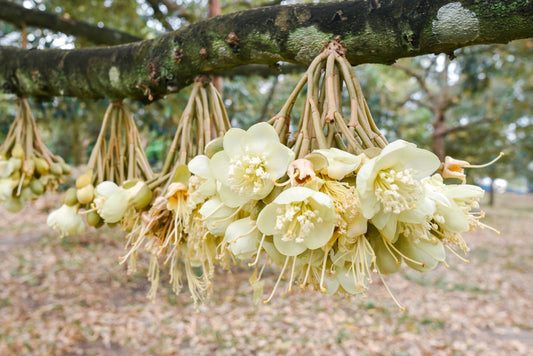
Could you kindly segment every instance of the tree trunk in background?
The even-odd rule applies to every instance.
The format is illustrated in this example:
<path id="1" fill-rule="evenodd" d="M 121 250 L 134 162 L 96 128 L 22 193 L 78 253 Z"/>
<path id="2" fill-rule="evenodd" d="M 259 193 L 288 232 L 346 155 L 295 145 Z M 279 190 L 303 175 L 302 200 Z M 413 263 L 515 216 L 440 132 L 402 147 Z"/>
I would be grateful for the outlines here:
<path id="1" fill-rule="evenodd" d="M 221 0 L 209 0 L 209 4 L 208 13 L 209 17 L 215 17 L 221 14 Z M 222 85 L 223 85 L 221 76 L 213 76 L 212 78 L 212 82 L 219 92 L 222 92 Z"/>

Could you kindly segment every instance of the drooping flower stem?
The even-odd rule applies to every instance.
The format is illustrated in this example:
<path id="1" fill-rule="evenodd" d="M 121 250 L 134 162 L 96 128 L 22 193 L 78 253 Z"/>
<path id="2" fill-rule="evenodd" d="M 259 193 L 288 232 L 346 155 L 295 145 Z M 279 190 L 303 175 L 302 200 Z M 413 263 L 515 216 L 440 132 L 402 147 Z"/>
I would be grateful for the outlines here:
<path id="1" fill-rule="evenodd" d="M 288 141 L 288 145 L 292 148 L 298 158 L 302 158 L 315 149 L 337 148 L 358 154 L 371 147 L 383 148 L 388 143 L 375 124 L 371 115 L 352 67 L 344 55 L 346 50 L 341 42 L 334 40 L 327 45 L 322 53 L 314 59 L 277 115 L 268 122 L 275 126 L 282 142 L 286 142 L 287 133 L 281 130 L 282 126 L 277 124 L 281 120 L 289 121 L 291 117 L 291 112 L 300 93 L 307 87 L 306 96 L 301 116 L 298 122 L 298 128 L 292 139 Z M 348 92 L 350 113 L 348 119 L 343 113 L 343 100 L 342 93 L 344 84 Z"/>

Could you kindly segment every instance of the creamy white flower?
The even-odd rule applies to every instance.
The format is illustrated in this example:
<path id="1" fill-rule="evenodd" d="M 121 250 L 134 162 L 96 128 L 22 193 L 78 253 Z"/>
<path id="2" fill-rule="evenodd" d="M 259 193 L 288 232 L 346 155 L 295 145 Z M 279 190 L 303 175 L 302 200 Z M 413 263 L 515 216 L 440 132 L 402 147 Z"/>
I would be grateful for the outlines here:
<path id="1" fill-rule="evenodd" d="M 439 262 L 445 262 L 445 252 L 443 244 L 438 239 L 434 238 L 431 240 L 422 239 L 414 240 L 401 234 L 394 246 L 404 255 L 410 259 L 404 258 L 405 263 L 412 268 L 421 272 L 432 270 L 438 266 Z"/>
<path id="2" fill-rule="evenodd" d="M 194 175 L 189 178 L 189 185 L 190 193 L 188 203 L 192 209 L 193 208 L 216 194 L 216 181 L 210 167 L 210 159 L 204 155 L 198 155 L 191 160 L 188 164 L 188 169 Z"/>
<path id="3" fill-rule="evenodd" d="M 321 149 L 315 150 L 312 154 L 318 153 L 326 157 L 327 161 L 327 166 L 320 171 L 328 176 L 333 179 L 341 180 L 348 175 L 356 171 L 360 165 L 362 161 L 361 156 L 357 156 L 342 150 L 335 148 L 330 148 L 328 149 Z"/>
<path id="4" fill-rule="evenodd" d="M 115 223 L 120 221 L 125 215 L 128 209 L 132 207 L 134 199 L 142 188 L 144 184 L 143 182 L 138 182 L 132 187 L 127 189 L 117 186 L 114 182 L 105 181 L 98 185 L 95 190 L 95 195 L 94 204 L 100 217 L 107 223 Z"/>
<path id="5" fill-rule="evenodd" d="M 477 201 L 483 197 L 484 191 L 479 187 L 467 184 L 455 185 L 457 184 L 449 185 L 444 184 L 442 176 L 436 174 L 423 180 L 423 182 L 427 197 L 435 202 L 436 208 L 435 213 L 433 217 L 436 223 L 440 225 L 442 230 L 446 230 L 455 233 L 460 233 L 468 231 L 476 225 L 477 217 L 470 215 L 470 209 L 479 207 Z"/>
<path id="6" fill-rule="evenodd" d="M 230 250 L 235 258 L 242 260 L 251 258 L 257 252 L 261 235 L 256 225 L 256 222 L 249 217 L 232 222 L 226 229 L 224 239 L 228 245 Z"/>
<path id="7" fill-rule="evenodd" d="M 257 123 L 246 131 L 236 128 L 230 129 L 224 136 L 223 142 L 224 150 L 216 153 L 212 158 L 210 163 L 212 173 L 221 184 L 219 191 L 221 200 L 230 207 L 238 207 L 251 200 L 258 200 L 267 196 L 274 187 L 274 182 L 285 174 L 289 164 L 294 159 L 294 153 L 280 142 L 277 134 L 273 127 L 266 123 Z"/>
<path id="8" fill-rule="evenodd" d="M 65 236 L 84 233 L 85 226 L 81 217 L 77 212 L 77 206 L 69 206 L 65 204 L 58 209 L 51 212 L 47 219 L 47 225 L 57 231 L 62 235 L 60 236 Z"/>
<path id="9" fill-rule="evenodd" d="M 284 191 L 262 210 L 257 219 L 257 226 L 261 232 L 267 235 L 273 235 L 275 247 L 283 254 L 287 256 L 295 256 L 303 252 L 307 249 L 316 249 L 324 246 L 332 236 L 336 221 L 336 215 L 333 201 L 328 195 L 303 187 L 292 187 Z"/>
<path id="10" fill-rule="evenodd" d="M 229 207 L 222 202 L 218 196 L 215 196 L 204 202 L 199 211 L 204 220 L 205 226 L 210 233 L 216 236 L 224 236 L 226 229 L 235 219 L 234 214 L 237 209 Z"/>
<path id="11" fill-rule="evenodd" d="M 391 241 L 395 239 L 397 222 L 402 220 L 402 212 L 414 209 L 420 200 L 424 198 L 424 190 L 420 180 L 434 172 L 440 165 L 439 159 L 429 151 L 417 148 L 414 144 L 399 140 L 386 146 L 379 155 L 364 163 L 357 174 L 356 185 L 356 190 L 358 194 L 362 213 L 367 219 L 371 219 L 372 223 Z M 422 221 L 426 219 L 425 214 L 417 214 Z"/>

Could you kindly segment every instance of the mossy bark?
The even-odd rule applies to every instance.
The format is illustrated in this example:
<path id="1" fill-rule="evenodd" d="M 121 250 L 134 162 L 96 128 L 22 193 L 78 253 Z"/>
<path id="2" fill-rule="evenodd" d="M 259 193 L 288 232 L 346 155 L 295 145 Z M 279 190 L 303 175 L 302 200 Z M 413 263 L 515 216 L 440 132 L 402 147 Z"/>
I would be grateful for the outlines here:
<path id="1" fill-rule="evenodd" d="M 249 64 L 262 64 L 272 66 L 281 61 L 307 65 L 322 49 L 327 41 L 338 36 L 347 47 L 346 56 L 352 64 L 369 63 L 393 63 L 396 59 L 430 53 L 450 53 L 455 49 L 470 45 L 488 43 L 505 43 L 511 40 L 533 36 L 533 5 L 530 1 L 492 0 L 399 0 L 359 1 L 267 7 L 233 13 L 196 23 L 154 39 L 113 47 L 70 50 L 27 50 L 15 48 L 0 48 L 0 82 L 4 91 L 29 96 L 74 96 L 86 98 L 108 97 L 115 100 L 126 97 L 148 101 L 155 100 L 169 93 L 176 92 L 190 84 L 196 75 L 213 73 Z"/>

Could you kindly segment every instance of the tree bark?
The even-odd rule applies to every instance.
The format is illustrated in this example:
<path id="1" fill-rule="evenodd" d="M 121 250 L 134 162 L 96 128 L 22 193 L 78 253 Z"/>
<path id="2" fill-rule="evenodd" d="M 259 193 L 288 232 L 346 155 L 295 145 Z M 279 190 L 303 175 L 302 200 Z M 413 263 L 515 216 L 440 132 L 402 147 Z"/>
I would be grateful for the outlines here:
<path id="1" fill-rule="evenodd" d="M 197 74 L 208 74 L 248 64 L 264 64 L 272 66 L 281 61 L 307 65 L 323 48 L 328 41 L 338 36 L 347 47 L 346 56 L 353 65 L 370 62 L 391 64 L 398 58 L 416 56 L 429 53 L 450 53 L 455 49 L 470 45 L 488 43 L 505 43 L 511 40 L 533 36 L 533 3 L 528 1 L 497 0 L 392 0 L 374 1 L 358 0 L 349 2 L 266 7 L 229 14 L 196 23 L 157 38 L 114 47 L 70 50 L 25 50 L 17 48 L 0 48 L 0 83 L 3 91 L 20 95 L 41 97 L 62 96 L 74 96 L 86 98 L 108 97 L 115 100 L 127 97 L 147 101 L 155 100 L 189 85 Z"/>
<path id="2" fill-rule="evenodd" d="M 96 44 L 103 45 L 116 45 L 131 42 L 139 41 L 143 39 L 124 32 L 108 28 L 101 27 L 84 22 L 43 11 L 25 8 L 12 2 L 0 0 L 0 19 L 20 27 L 24 25 L 50 29 L 50 30 L 62 32 L 66 34 L 83 37 Z"/>

